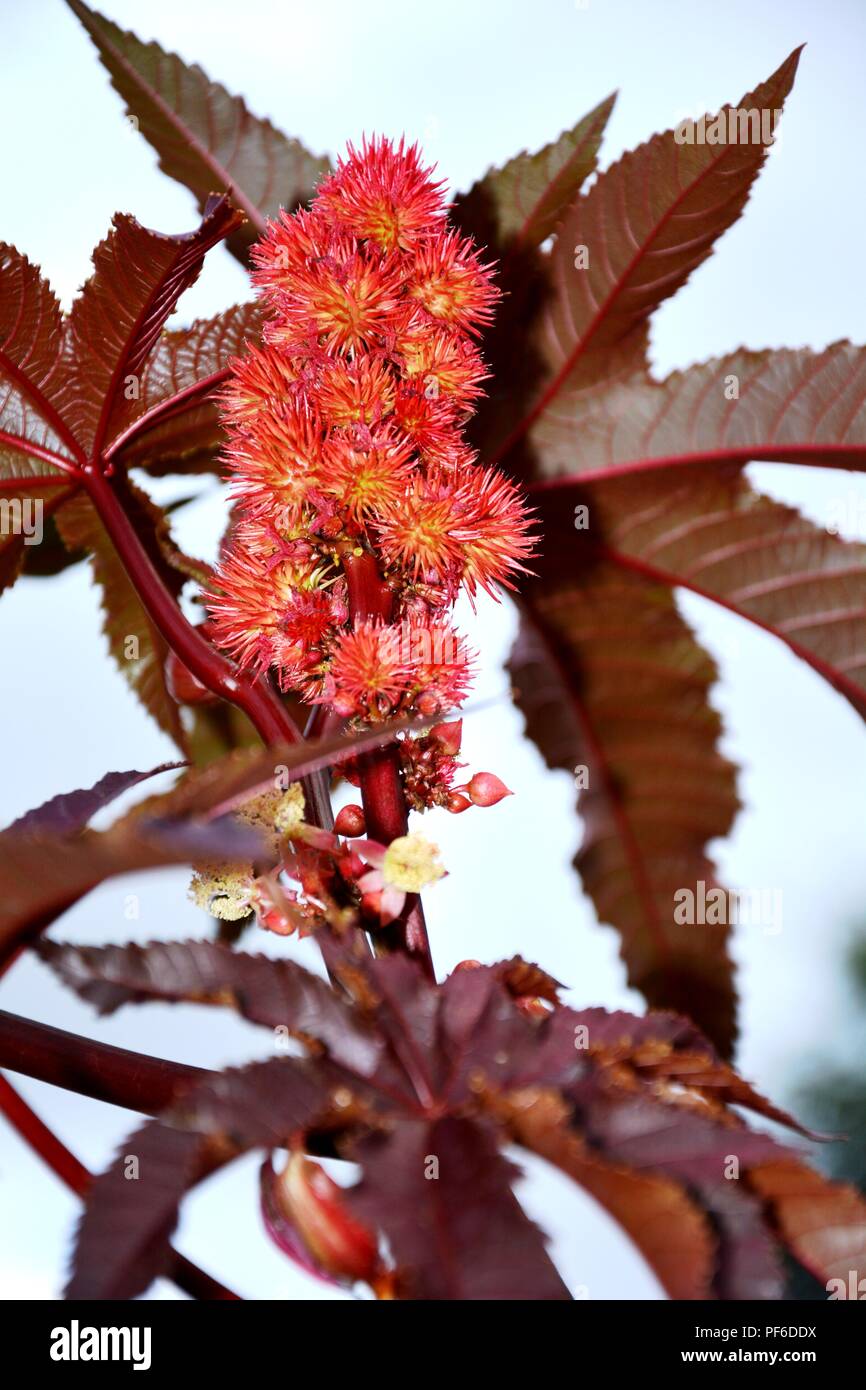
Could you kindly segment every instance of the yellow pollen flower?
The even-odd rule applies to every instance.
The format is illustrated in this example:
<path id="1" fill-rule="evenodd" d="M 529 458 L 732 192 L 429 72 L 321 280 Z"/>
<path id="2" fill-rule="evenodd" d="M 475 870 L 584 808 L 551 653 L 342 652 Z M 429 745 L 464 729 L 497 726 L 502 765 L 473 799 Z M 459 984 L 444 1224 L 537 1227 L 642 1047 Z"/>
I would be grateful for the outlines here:
<path id="1" fill-rule="evenodd" d="M 215 917 L 228 921 L 236 921 L 245 917 L 251 912 L 250 893 L 253 882 L 252 864 L 242 864 L 213 863 L 199 865 L 190 885 L 189 892 L 191 898 L 197 905 Z"/>
<path id="2" fill-rule="evenodd" d="M 419 833 L 414 832 L 393 840 L 385 854 L 381 870 L 386 884 L 406 892 L 416 893 L 444 876 L 446 871 L 439 858 L 439 848 Z"/>

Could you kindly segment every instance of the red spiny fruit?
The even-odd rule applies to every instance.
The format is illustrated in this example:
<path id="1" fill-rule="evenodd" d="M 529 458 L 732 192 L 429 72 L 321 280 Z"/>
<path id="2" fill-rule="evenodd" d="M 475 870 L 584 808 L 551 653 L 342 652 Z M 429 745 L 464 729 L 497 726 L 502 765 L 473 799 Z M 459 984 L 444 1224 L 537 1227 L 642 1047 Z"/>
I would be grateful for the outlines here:
<path id="1" fill-rule="evenodd" d="M 396 389 L 393 378 L 384 359 L 369 354 L 349 360 L 342 358 L 330 361 L 324 367 L 310 392 L 312 400 L 320 415 L 334 427 L 369 426 L 379 423 L 393 410 Z"/>
<path id="2" fill-rule="evenodd" d="M 523 562 L 533 552 L 534 540 L 530 532 L 532 521 L 516 485 L 496 469 L 476 467 L 463 469 L 455 479 L 457 509 L 461 516 L 453 537 L 462 547 L 463 566 L 460 578 L 471 595 L 478 585 L 494 596 L 497 585 L 513 586 L 509 576 L 516 572 L 527 572 Z"/>
<path id="3" fill-rule="evenodd" d="M 293 352 L 309 344 L 312 334 L 328 354 L 364 351 L 375 347 L 387 332 L 399 305 L 400 267 L 354 247 L 349 241 L 336 242 L 330 255 L 314 260 L 293 274 L 291 287 L 276 298 L 277 315 L 265 328 L 266 341 Z"/>
<path id="4" fill-rule="evenodd" d="M 480 383 L 488 376 L 481 355 L 474 344 L 446 329 L 431 329 L 415 317 L 409 327 L 397 339 L 395 349 L 405 375 L 417 383 L 427 399 L 448 398 L 461 408 L 470 408 L 474 400 L 483 393 Z"/>
<path id="5" fill-rule="evenodd" d="M 437 478 L 417 474 L 412 480 L 411 487 L 390 505 L 383 508 L 382 513 L 374 522 L 381 553 L 387 565 L 430 582 L 446 584 L 452 581 L 455 592 L 463 565 L 463 550 L 453 534 L 461 519 L 453 487 Z"/>
<path id="6" fill-rule="evenodd" d="M 462 442 L 459 438 L 459 413 L 454 401 L 438 394 L 429 394 L 420 380 L 411 380 L 397 389 L 394 405 L 394 417 L 398 426 L 411 441 L 414 448 L 422 458 L 432 455 L 449 457 L 456 446 Z"/>
<path id="7" fill-rule="evenodd" d="M 227 452 L 227 458 L 233 475 L 232 494 L 250 516 L 261 516 L 283 528 L 292 526 L 303 517 L 310 493 L 321 481 L 322 432 L 318 422 L 303 403 L 291 402 L 274 409 L 260 411 L 244 431 L 238 431 Z"/>
<path id="8" fill-rule="evenodd" d="M 360 152 L 349 143 L 347 159 L 338 161 L 336 173 L 321 186 L 317 204 L 329 213 L 340 228 L 357 237 L 369 239 L 384 251 L 412 249 L 420 240 L 443 226 L 446 213 L 443 194 L 444 184 L 431 182 L 432 168 L 422 168 L 418 146 L 406 146 L 402 138 L 396 146 L 386 139 L 373 137 L 370 141 L 363 139 Z"/>
<path id="9" fill-rule="evenodd" d="M 243 666 L 263 670 L 273 665 L 277 668 L 285 689 L 308 677 L 321 645 L 332 630 L 339 601 L 327 588 L 321 587 L 318 573 L 288 560 L 272 560 L 254 551 L 235 548 L 224 563 L 220 575 L 224 593 L 211 599 L 211 609 L 223 643 Z"/>
<path id="10" fill-rule="evenodd" d="M 364 436 L 361 432 L 336 431 L 326 443 L 323 451 L 322 490 L 335 497 L 350 525 L 357 525 L 397 504 L 411 481 L 412 467 L 412 445 L 391 427 L 385 426 Z"/>
<path id="11" fill-rule="evenodd" d="M 529 518 L 515 484 L 477 463 L 462 431 L 487 371 L 475 339 L 491 317 L 497 295 L 492 272 L 471 241 L 449 229 L 444 194 L 415 147 L 375 137 L 349 149 L 307 210 L 275 219 L 254 251 L 254 280 L 265 308 L 264 345 L 247 348 L 222 396 L 237 525 L 216 576 L 210 609 L 217 639 L 246 669 L 273 669 L 282 687 L 349 717 L 373 722 L 397 713 L 439 717 L 466 698 L 471 680 L 472 656 L 447 619 L 460 587 L 493 591 L 523 569 L 532 549 Z M 413 782 L 413 804 L 456 806 L 454 754 L 438 747 L 402 758 L 404 778 Z M 390 596 L 391 620 L 386 624 L 350 611 L 341 572 L 349 555 L 372 557 Z"/>
<path id="12" fill-rule="evenodd" d="M 335 642 L 335 649 L 328 668 L 322 696 L 343 716 L 359 716 L 369 719 L 385 718 L 397 710 L 410 684 L 412 674 L 407 645 L 402 642 L 399 630 L 377 621 L 366 620 L 339 634 Z"/>
<path id="13" fill-rule="evenodd" d="M 232 377 L 219 399 L 226 422 L 238 426 L 250 424 L 261 414 L 277 410 L 296 396 L 300 370 L 288 358 L 248 343 L 244 357 L 234 360 Z"/>
<path id="14" fill-rule="evenodd" d="M 266 301 L 283 291 L 292 289 L 296 273 L 304 270 L 309 262 L 328 255 L 335 238 L 335 228 L 327 219 L 303 209 L 291 215 L 281 209 L 277 220 L 269 223 L 267 235 L 253 248 L 252 257 L 254 267 L 253 282 L 258 286 Z"/>
<path id="15" fill-rule="evenodd" d="M 422 715 L 437 715 L 462 703 L 468 692 L 472 680 L 475 654 L 470 651 L 464 638 L 447 622 L 416 623 L 401 625 L 401 640 L 407 649 L 412 684 L 414 689 L 412 704 Z"/>
<path id="16" fill-rule="evenodd" d="M 430 238 L 421 245 L 416 255 L 410 295 L 433 319 L 477 335 L 482 325 L 490 321 L 498 293 L 492 283 L 490 268 L 483 264 L 471 240 L 451 232 L 436 238 Z"/>

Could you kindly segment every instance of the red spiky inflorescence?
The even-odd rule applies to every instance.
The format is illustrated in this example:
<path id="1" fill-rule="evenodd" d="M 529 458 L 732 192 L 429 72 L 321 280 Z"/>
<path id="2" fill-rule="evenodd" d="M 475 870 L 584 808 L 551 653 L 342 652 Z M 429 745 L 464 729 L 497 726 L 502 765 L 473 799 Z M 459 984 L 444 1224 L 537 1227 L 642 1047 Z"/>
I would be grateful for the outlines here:
<path id="1" fill-rule="evenodd" d="M 373 722 L 402 713 L 438 717 L 464 700 L 471 682 L 473 656 L 447 619 L 459 590 L 494 592 L 524 569 L 533 545 L 527 511 L 516 486 L 495 470 L 479 465 L 461 433 L 487 373 L 476 339 L 491 316 L 497 295 L 491 273 L 471 241 L 449 228 L 443 188 L 423 165 L 417 147 L 375 138 L 348 150 L 307 211 L 278 216 L 254 251 L 254 279 L 267 314 L 262 346 L 248 346 L 221 398 L 234 500 L 239 519 L 220 566 L 209 612 L 218 639 L 246 669 L 274 671 L 281 686 L 347 717 Z M 472 799 L 452 788 L 457 758 L 432 735 L 403 743 L 402 770 L 410 803 L 463 809 Z M 350 612 L 343 570 L 350 556 L 372 556 L 392 598 L 390 623 Z"/>

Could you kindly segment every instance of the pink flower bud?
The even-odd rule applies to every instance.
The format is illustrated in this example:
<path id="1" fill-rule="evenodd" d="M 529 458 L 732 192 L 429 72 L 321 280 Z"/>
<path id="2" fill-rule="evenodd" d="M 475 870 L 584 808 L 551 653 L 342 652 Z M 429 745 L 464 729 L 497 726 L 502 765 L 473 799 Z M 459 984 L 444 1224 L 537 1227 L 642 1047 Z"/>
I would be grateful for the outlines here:
<path id="1" fill-rule="evenodd" d="M 450 722 L 436 724 L 430 731 L 430 737 L 436 741 L 445 753 L 451 756 L 456 756 L 460 750 L 462 739 L 462 719 Z"/>
<path id="2" fill-rule="evenodd" d="M 366 825 L 364 813 L 361 807 L 355 804 L 349 804 L 342 808 L 336 818 L 334 825 L 334 831 L 339 835 L 352 838 L 364 836 L 366 832 Z"/>
<path id="3" fill-rule="evenodd" d="M 466 788 L 469 797 L 475 805 L 485 807 L 493 806 L 504 798 L 513 794 L 496 775 L 488 772 L 475 773 Z"/>
<path id="4" fill-rule="evenodd" d="M 279 1210 L 289 1222 L 321 1270 L 342 1279 L 371 1281 L 379 1269 L 378 1248 L 375 1236 L 351 1216 L 346 1208 L 342 1189 L 329 1177 L 320 1165 L 297 1152 L 291 1154 L 285 1169 L 276 1182 L 274 1196 Z"/>
<path id="5" fill-rule="evenodd" d="M 453 814 L 458 814 L 470 808 L 472 803 L 466 796 L 460 793 L 454 792 L 448 798 L 446 805 L 446 809 Z"/>

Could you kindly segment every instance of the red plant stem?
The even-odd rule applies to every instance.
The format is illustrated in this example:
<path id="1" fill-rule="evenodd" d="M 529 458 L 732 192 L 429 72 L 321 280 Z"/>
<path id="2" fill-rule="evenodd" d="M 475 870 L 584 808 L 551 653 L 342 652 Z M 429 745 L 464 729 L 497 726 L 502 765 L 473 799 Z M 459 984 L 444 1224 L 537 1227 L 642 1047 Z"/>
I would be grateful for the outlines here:
<path id="1" fill-rule="evenodd" d="M 395 744 L 358 757 L 358 768 L 367 835 L 385 845 L 408 832 L 408 812 L 400 776 L 399 751 Z M 341 555 L 348 588 L 350 616 L 352 620 L 371 618 L 389 622 L 392 612 L 392 594 L 386 583 L 381 579 L 375 559 L 369 552 L 348 549 Z M 416 896 L 408 900 L 406 909 L 396 921 L 374 935 L 374 944 L 383 944 L 390 951 L 402 950 L 420 962 L 430 978 L 435 979 L 429 942 L 420 901 Z"/>
<path id="2" fill-rule="evenodd" d="M 19 1134 L 65 1184 L 80 1198 L 84 1200 L 92 1180 L 92 1175 L 53 1133 L 23 1099 L 4 1076 L 0 1075 L 0 1110 Z M 172 1250 L 169 1276 L 180 1289 L 196 1299 L 237 1301 L 239 1297 L 176 1251 Z"/>
<path id="3" fill-rule="evenodd" d="M 171 1264 L 167 1276 L 183 1291 L 187 1293 L 193 1298 L 203 1301 L 242 1301 L 240 1296 L 201 1269 L 171 1246 Z"/>
<path id="4" fill-rule="evenodd" d="M 205 1069 L 133 1052 L 77 1035 L 0 1010 L 0 1067 L 70 1090 L 87 1097 L 152 1115 L 158 1114 L 172 1103 L 181 1090 L 208 1077 L 211 1073 Z"/>
<path id="5" fill-rule="evenodd" d="M 94 469 L 88 468 L 82 475 L 86 490 L 147 612 L 168 644 L 190 671 L 208 690 L 235 705 L 246 713 L 267 745 L 301 742 L 301 735 L 287 711 L 269 684 L 264 680 L 243 674 L 186 619 L 174 597 L 164 585 L 149 555 L 108 478 Z M 330 828 L 331 818 L 330 800 L 321 779 L 310 779 L 307 787 L 311 818 L 319 825 Z"/>
<path id="6" fill-rule="evenodd" d="M 220 1076 L 218 1072 L 130 1051 L 0 1011 L 0 1067 L 96 1100 L 157 1117 L 189 1086 Z M 322 1157 L 339 1158 L 332 1131 L 307 1132 L 305 1143 L 308 1152 Z"/>
<path id="7" fill-rule="evenodd" d="M 301 741 L 298 730 L 272 690 L 260 681 L 242 674 L 187 621 L 174 598 L 163 584 L 147 552 L 108 479 L 96 470 L 87 470 L 83 479 L 88 494 L 123 563 L 128 575 L 148 613 L 167 642 L 196 678 L 212 692 L 241 708 L 249 717 L 266 743 Z"/>
<path id="8" fill-rule="evenodd" d="M 14 1129 L 44 1161 L 72 1192 L 83 1199 L 91 1181 L 91 1174 L 41 1120 L 2 1074 L 0 1074 L 0 1109 Z"/>

